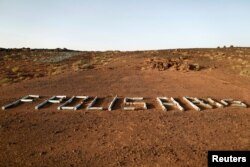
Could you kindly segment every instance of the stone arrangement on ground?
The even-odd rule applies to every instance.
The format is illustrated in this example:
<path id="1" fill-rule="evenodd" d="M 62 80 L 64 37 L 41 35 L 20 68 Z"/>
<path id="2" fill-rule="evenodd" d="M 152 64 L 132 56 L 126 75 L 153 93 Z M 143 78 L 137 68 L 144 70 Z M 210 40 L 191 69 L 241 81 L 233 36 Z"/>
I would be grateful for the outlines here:
<path id="1" fill-rule="evenodd" d="M 229 107 L 230 106 L 234 107 L 247 108 L 247 104 L 239 100 L 235 100 L 231 98 L 222 99 L 218 101 L 215 100 L 210 97 L 206 98 L 206 102 L 203 98 L 192 97 L 188 96 L 185 96 L 181 98 L 196 111 L 201 111 L 201 107 L 208 109 Z M 36 110 L 40 109 L 49 103 L 56 103 L 58 104 L 63 102 L 64 103 L 57 107 L 58 110 L 77 110 L 81 108 L 84 104 L 86 100 L 90 99 L 90 96 L 73 96 L 67 99 L 67 95 L 56 95 L 58 96 L 53 96 L 39 104 L 35 106 Z M 123 104 L 126 106 L 121 108 L 123 110 L 148 110 L 147 104 L 144 100 L 144 97 L 124 97 Z M 170 98 L 166 97 L 156 97 L 156 99 L 163 111 L 167 111 L 169 107 L 174 107 L 181 111 L 185 111 L 185 108 L 179 103 L 180 99 L 175 98 L 171 97 Z M 112 111 L 112 108 L 117 100 L 123 98 L 117 96 L 113 97 L 111 102 L 109 103 L 108 107 L 100 107 L 95 106 L 99 96 L 95 96 L 89 104 L 87 104 L 86 110 L 103 110 L 107 109 L 108 111 Z M 1 107 L 3 111 L 9 108 L 17 106 L 21 103 L 30 103 L 38 99 L 39 99 L 39 95 L 27 95 L 22 98 Z M 74 99 L 83 99 L 78 103 L 74 105 L 75 106 L 70 105 Z"/>

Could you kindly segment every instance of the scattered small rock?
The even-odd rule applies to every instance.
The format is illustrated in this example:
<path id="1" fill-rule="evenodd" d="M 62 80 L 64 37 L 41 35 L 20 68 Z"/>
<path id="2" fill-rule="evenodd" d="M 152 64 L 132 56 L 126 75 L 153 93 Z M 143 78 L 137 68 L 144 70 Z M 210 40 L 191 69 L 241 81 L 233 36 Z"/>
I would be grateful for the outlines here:
<path id="1" fill-rule="evenodd" d="M 46 151 L 42 151 L 42 153 L 41 151 L 39 155 L 42 156 L 47 154 L 47 152 Z"/>
<path id="2" fill-rule="evenodd" d="M 14 142 L 8 142 L 9 147 L 11 145 L 16 145 L 18 143 Z"/>
<path id="3" fill-rule="evenodd" d="M 17 122 L 21 123 L 25 121 L 24 120 L 20 120 Z"/>
<path id="4" fill-rule="evenodd" d="M 63 132 L 63 130 L 56 130 L 54 133 L 54 134 L 58 134 Z"/>
<path id="5" fill-rule="evenodd" d="M 30 156 L 34 156 L 35 154 L 35 152 L 32 152 L 28 155 Z"/>

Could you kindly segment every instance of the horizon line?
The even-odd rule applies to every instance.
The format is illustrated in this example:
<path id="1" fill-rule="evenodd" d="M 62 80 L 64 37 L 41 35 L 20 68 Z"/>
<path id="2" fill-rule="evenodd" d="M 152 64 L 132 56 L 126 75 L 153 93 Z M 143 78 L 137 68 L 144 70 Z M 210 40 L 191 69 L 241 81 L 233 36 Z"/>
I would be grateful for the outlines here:
<path id="1" fill-rule="evenodd" d="M 5 47 L 0 47 L 0 49 L 22 49 L 39 50 L 60 50 L 77 51 L 84 52 L 82 51 L 93 52 L 104 52 L 115 51 L 126 52 L 143 51 L 159 51 L 166 50 L 187 49 L 217 49 L 222 48 L 220 49 L 227 48 L 250 48 L 250 46 L 236 46 L 232 45 L 228 46 L 229 45 L 222 45 L 224 46 L 210 47 L 181 47 L 167 48 L 149 49 L 138 49 L 124 50 L 116 49 L 94 50 L 89 50 L 73 49 L 65 47 L 57 47 L 49 48 L 51 47 L 46 48 L 42 47 L 33 47 L 35 48 L 29 47 L 9 47 L 11 48 Z"/>

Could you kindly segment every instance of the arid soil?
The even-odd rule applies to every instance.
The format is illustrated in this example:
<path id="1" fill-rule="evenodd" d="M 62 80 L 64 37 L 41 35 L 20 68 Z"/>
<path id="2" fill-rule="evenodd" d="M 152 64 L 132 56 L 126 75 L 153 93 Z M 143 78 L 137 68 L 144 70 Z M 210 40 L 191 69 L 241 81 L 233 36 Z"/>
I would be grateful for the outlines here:
<path id="1" fill-rule="evenodd" d="M 0 112 L 0 166 L 92 166 L 188 166 L 192 167 L 207 166 L 207 150 L 250 150 L 250 108 L 227 107 L 222 109 L 217 108 L 209 109 L 203 109 L 199 112 L 194 110 L 180 98 L 184 96 L 190 96 L 202 98 L 211 97 L 217 100 L 225 98 L 232 98 L 243 101 L 249 106 L 250 102 L 250 48 L 219 48 L 215 49 L 180 49 L 155 51 L 125 52 L 114 51 L 104 52 L 78 52 L 66 50 L 40 50 L 20 49 L 12 50 L 0 49 L 0 107 L 28 94 L 37 94 L 43 97 L 34 103 L 20 105 Z M 78 111 L 58 111 L 56 104 L 45 107 L 40 110 L 35 110 L 34 106 L 53 95 L 79 95 L 98 96 L 103 98 L 101 105 L 106 108 L 109 100 L 117 94 L 120 98 L 113 111 L 86 111 L 86 105 Z M 124 111 L 122 101 L 125 96 L 143 96 L 149 105 L 149 110 Z M 168 111 L 163 111 L 155 98 L 159 96 L 174 97 L 178 98 L 186 110 L 182 112 L 172 108 Z"/>

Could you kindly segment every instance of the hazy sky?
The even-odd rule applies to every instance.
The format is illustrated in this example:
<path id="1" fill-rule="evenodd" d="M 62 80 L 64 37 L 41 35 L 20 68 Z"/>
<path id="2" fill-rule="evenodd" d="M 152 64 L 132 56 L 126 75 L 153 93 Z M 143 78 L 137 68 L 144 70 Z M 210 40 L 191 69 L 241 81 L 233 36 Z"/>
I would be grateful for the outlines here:
<path id="1" fill-rule="evenodd" d="M 250 46 L 250 0 L 39 0 L 0 0 L 0 47 L 18 47 L 49 48 L 64 47 L 72 49 L 85 50 L 132 50 L 151 49 L 209 47 L 214 47 L 226 45 L 245 46 Z"/>

